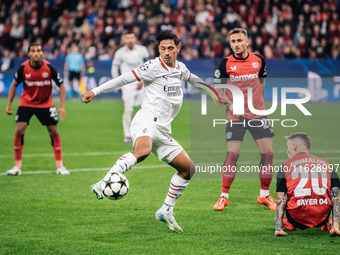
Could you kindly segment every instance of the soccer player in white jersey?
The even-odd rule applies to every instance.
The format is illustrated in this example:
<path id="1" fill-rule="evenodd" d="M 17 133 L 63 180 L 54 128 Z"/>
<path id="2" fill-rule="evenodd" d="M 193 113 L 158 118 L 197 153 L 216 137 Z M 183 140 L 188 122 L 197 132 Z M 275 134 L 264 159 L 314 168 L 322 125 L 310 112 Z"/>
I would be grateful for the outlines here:
<path id="1" fill-rule="evenodd" d="M 174 167 L 177 171 L 173 176 L 171 180 L 169 189 L 163 205 L 155 214 L 157 220 L 164 221 L 170 229 L 176 232 L 181 232 L 183 231 L 177 223 L 174 217 L 173 210 L 177 200 L 187 186 L 195 170 L 195 166 L 187 154 L 175 139 L 170 136 L 171 130 L 171 123 L 180 110 L 183 99 L 183 94 L 181 86 L 182 81 L 186 81 L 195 86 L 203 81 L 188 70 L 184 64 L 176 60 L 180 47 L 180 42 L 176 35 L 169 31 L 162 31 L 157 35 L 156 39 L 160 53 L 160 57 L 150 60 L 133 70 L 105 83 L 98 87 L 84 94 L 82 100 L 86 103 L 90 102 L 94 97 L 100 93 L 111 90 L 135 81 L 143 81 L 144 85 L 144 99 L 141 108 L 132 121 L 130 129 L 134 147 L 132 152 L 122 155 L 113 166 L 104 178 L 108 178 L 112 172 L 117 172 L 124 173 L 136 164 L 144 160 L 152 152 L 161 160 Z M 92 185 L 91 189 L 96 195 L 98 199 L 102 199 L 103 195 L 100 189 L 100 183 L 102 180 L 97 183 Z"/>
<path id="2" fill-rule="evenodd" d="M 113 78 L 119 77 L 119 70 L 121 74 L 128 72 L 137 67 L 143 64 L 148 57 L 149 59 L 149 53 L 146 47 L 141 45 L 136 45 L 136 35 L 132 32 L 126 32 L 123 39 L 125 45 L 121 48 L 115 53 L 112 65 L 111 73 Z M 131 142 L 130 127 L 132 116 L 133 111 L 134 107 L 140 106 L 142 102 L 143 98 L 143 83 L 136 81 L 121 88 L 122 94 L 122 99 L 124 103 L 124 112 L 122 117 L 122 121 L 124 134 L 124 142 Z"/>

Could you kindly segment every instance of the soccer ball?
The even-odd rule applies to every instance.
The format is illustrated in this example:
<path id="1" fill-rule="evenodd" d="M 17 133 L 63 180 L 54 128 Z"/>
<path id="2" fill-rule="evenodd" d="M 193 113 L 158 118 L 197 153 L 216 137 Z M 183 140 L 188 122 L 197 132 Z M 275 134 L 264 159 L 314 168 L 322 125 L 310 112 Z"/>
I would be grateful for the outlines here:
<path id="1" fill-rule="evenodd" d="M 117 200 L 122 198 L 128 193 L 129 187 L 129 183 L 127 179 L 123 174 L 115 172 L 113 172 L 109 177 L 104 179 L 101 184 L 101 189 L 105 197 L 112 200 Z"/>

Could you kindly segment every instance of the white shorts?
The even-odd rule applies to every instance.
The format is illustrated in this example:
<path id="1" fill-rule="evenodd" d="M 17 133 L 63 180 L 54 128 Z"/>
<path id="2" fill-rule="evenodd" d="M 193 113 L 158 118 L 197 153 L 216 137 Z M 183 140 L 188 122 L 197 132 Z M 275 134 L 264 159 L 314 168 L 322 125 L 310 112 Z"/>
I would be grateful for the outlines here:
<path id="1" fill-rule="evenodd" d="M 130 128 L 131 137 L 134 144 L 138 137 L 147 136 L 151 137 L 152 141 L 152 152 L 161 160 L 169 164 L 176 156 L 180 154 L 183 150 L 182 146 L 163 129 L 154 121 L 153 117 L 147 116 L 141 110 L 137 112 L 137 113 L 132 121 Z"/>
<path id="2" fill-rule="evenodd" d="M 144 87 L 143 87 L 139 90 L 137 90 L 138 82 L 133 82 L 135 83 L 128 84 L 124 86 L 121 88 L 122 92 L 122 98 L 125 107 L 133 107 L 140 106 L 143 100 L 144 94 Z"/>

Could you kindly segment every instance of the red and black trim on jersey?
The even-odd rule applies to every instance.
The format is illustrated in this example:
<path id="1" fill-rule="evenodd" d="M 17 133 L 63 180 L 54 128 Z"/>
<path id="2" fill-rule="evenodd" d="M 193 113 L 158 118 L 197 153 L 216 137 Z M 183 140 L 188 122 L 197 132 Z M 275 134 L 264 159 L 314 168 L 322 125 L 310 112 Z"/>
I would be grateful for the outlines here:
<path id="1" fill-rule="evenodd" d="M 51 64 L 47 60 L 42 60 L 41 66 L 37 67 L 32 67 L 29 60 L 26 60 L 15 73 L 14 78 L 18 84 L 23 82 L 23 92 L 20 97 L 20 101 L 19 106 L 46 108 L 52 107 L 53 103 L 51 95 L 52 93 L 52 81 L 53 79 L 58 87 L 63 84 L 63 80 L 61 76 Z"/>
<path id="2" fill-rule="evenodd" d="M 244 63 L 251 63 L 251 66 L 242 69 L 242 72 L 244 75 L 249 74 L 250 70 L 253 69 L 258 70 L 258 78 L 264 78 L 267 76 L 265 59 L 262 55 L 253 53 L 248 53 L 247 57 L 243 59 L 241 58 L 237 58 L 234 54 L 227 57 L 222 60 L 219 64 L 215 72 L 215 78 L 229 78 L 232 73 L 237 71 L 241 72 L 241 70 L 237 70 L 237 66 L 232 64 L 236 63 L 240 63 L 244 65 Z M 254 63 L 259 63 L 258 65 Z M 229 59 L 229 64 L 228 62 Z"/>

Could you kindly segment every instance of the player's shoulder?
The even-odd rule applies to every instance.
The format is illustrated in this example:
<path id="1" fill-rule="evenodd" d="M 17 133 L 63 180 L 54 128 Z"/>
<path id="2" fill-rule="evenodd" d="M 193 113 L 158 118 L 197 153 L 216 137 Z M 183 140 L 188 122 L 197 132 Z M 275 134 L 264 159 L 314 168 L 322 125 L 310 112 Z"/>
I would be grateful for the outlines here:
<path id="1" fill-rule="evenodd" d="M 50 62 L 46 60 L 42 60 L 43 62 L 43 64 L 52 66 Z"/>
<path id="2" fill-rule="evenodd" d="M 142 64 L 139 68 L 141 71 L 145 71 L 144 72 L 153 70 L 159 68 L 159 65 L 157 65 L 157 59 L 151 59 L 147 61 Z M 159 60 L 158 61 L 159 63 Z"/>
<path id="3" fill-rule="evenodd" d="M 147 47 L 143 45 L 137 44 L 135 44 L 136 49 L 139 50 L 147 50 Z"/>
<path id="4" fill-rule="evenodd" d="M 256 59 L 260 59 L 262 61 L 266 60 L 265 59 L 263 55 L 256 53 L 249 52 L 249 58 Z"/>
<path id="5" fill-rule="evenodd" d="M 178 61 L 175 62 L 177 62 L 176 65 L 177 63 L 177 68 L 179 68 L 181 70 L 187 70 L 188 69 L 186 65 L 182 62 Z"/>

